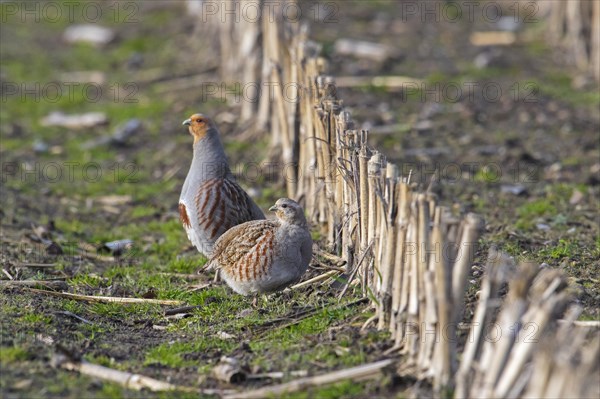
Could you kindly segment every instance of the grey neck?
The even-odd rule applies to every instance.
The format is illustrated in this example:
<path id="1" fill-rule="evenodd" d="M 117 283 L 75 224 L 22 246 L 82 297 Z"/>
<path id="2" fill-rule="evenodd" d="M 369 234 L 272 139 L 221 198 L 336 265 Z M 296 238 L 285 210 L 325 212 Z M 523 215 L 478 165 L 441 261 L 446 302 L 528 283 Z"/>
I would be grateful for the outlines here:
<path id="1" fill-rule="evenodd" d="M 280 219 L 281 223 L 285 225 L 291 225 L 300 227 L 304 227 L 303 228 L 308 226 L 307 223 L 305 216 L 302 214 L 290 219 Z"/>
<path id="2" fill-rule="evenodd" d="M 232 175 L 227 162 L 227 159 L 217 131 L 210 129 L 202 139 L 196 141 L 193 146 L 193 158 L 191 166 L 191 170 L 195 170 L 207 179 L 214 178 L 224 178 Z"/>

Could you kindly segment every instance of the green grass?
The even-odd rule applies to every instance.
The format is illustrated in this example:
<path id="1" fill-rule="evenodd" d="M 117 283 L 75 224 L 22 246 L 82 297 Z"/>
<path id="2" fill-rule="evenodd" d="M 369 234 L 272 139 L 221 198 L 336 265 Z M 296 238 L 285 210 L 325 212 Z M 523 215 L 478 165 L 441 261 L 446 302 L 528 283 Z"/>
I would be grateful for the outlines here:
<path id="1" fill-rule="evenodd" d="M 544 80 L 535 80 L 534 83 L 538 87 L 541 94 L 546 95 L 555 99 L 563 101 L 572 106 L 598 108 L 600 105 L 600 93 L 596 90 L 582 90 L 574 89 L 572 85 L 572 77 L 565 72 L 561 71 L 559 72 L 554 72 L 546 75 Z"/>
<path id="2" fill-rule="evenodd" d="M 0 358 L 3 364 L 10 364 L 15 362 L 19 362 L 27 360 L 29 358 L 29 354 L 27 350 L 19 346 L 7 347 L 2 346 L 0 349 Z"/>
<path id="3" fill-rule="evenodd" d="M 232 350 L 239 344 L 230 340 L 226 341 L 215 337 L 209 337 L 192 342 L 178 342 L 161 344 L 157 347 L 150 350 L 146 355 L 144 362 L 145 365 L 158 364 L 173 368 L 190 367 L 198 366 L 198 361 L 194 359 L 187 360 L 186 356 L 197 354 L 197 355 L 204 354 L 211 351 L 222 351 L 226 353 Z"/>
<path id="4" fill-rule="evenodd" d="M 156 207 L 150 204 L 146 205 L 141 205 L 135 206 L 131 213 L 131 218 L 134 219 L 142 219 L 148 217 L 157 215 L 159 213 L 159 209 Z"/>
<path id="5" fill-rule="evenodd" d="M 102 287 L 107 287 L 111 285 L 111 279 L 104 278 L 94 274 L 79 274 L 68 280 L 69 284 L 74 287 L 88 288 L 95 289 Z M 70 301 L 69 304 L 73 303 L 73 306 L 78 303 L 74 301 Z"/>
<path id="6" fill-rule="evenodd" d="M 353 308 L 332 309 L 324 306 L 316 315 L 305 319 L 299 323 L 283 329 L 276 329 L 271 331 L 259 340 L 255 340 L 251 345 L 254 350 L 264 349 L 268 347 L 275 347 L 279 346 L 282 350 L 291 346 L 296 345 L 301 342 L 303 337 L 320 332 L 327 328 L 335 321 L 343 320 L 353 312 Z"/>
<path id="7" fill-rule="evenodd" d="M 359 296 L 351 290 L 340 306 L 324 286 L 258 299 L 258 308 L 252 308 L 252 300 L 233 293 L 222 284 L 195 291 L 192 286 L 200 282 L 161 273 L 194 274 L 207 260 L 191 248 L 175 212 L 181 174 L 166 181 L 156 177 L 159 167 L 163 172 L 181 164 L 179 146 L 189 145 L 189 137 L 173 129 L 174 113 L 184 115 L 199 111 L 216 114 L 228 106 L 214 97 L 202 103 L 156 94 L 152 86 L 138 81 L 138 73 L 127 71 L 126 62 L 134 52 L 144 54 L 144 69 L 172 66 L 181 47 L 172 44 L 173 35 L 155 27 L 180 23 L 180 10 L 161 9 L 141 15 L 135 25 L 121 26 L 107 13 L 101 23 L 119 30 L 119 39 L 100 50 L 87 45 L 66 46 L 59 40 L 67 20 L 51 24 L 21 24 L 12 19 L 3 29 L 10 29 L 18 40 L 3 42 L 3 73 L 8 81 L 44 84 L 62 79 L 64 72 L 83 70 L 103 70 L 109 83 L 102 87 L 104 96 L 98 101 L 89 101 L 80 89 L 56 101 L 22 101 L 16 96 L 3 103 L 0 112 L 3 136 L 0 150 L 8 161 L 35 160 L 43 167 L 54 162 L 76 162 L 75 178 L 51 181 L 7 179 L 6 188 L 35 199 L 35 210 L 15 202 L 13 210 L 24 230 L 31 221 L 44 225 L 54 219 L 57 229 L 53 237 L 64 247 L 84 241 L 98 248 L 105 242 L 125 238 L 134 240 L 134 248 L 116 262 L 103 262 L 77 256 L 58 257 L 56 270 L 72 276 L 66 280 L 70 292 L 92 295 L 109 295 L 181 300 L 186 305 L 200 305 L 184 318 L 166 318 L 163 306 L 143 304 L 89 303 L 0 289 L 2 336 L 1 359 L 8 376 L 1 375 L 3 389 L 28 375 L 41 385 L 22 394 L 62 397 L 192 397 L 187 394 L 135 392 L 66 371 L 46 368 L 54 348 L 38 343 L 37 336 L 51 337 L 96 364 L 166 379 L 196 381 L 197 374 L 207 378 L 220 356 L 237 356 L 246 366 L 261 371 L 286 371 L 304 369 L 314 375 L 371 361 L 389 333 L 358 330 L 372 314 L 360 306 L 343 306 Z M 585 289 L 596 292 L 593 268 L 600 256 L 600 237 L 596 232 L 593 239 L 566 233 L 574 224 L 579 230 L 582 219 L 568 202 L 574 190 L 595 196 L 594 189 L 581 184 L 548 183 L 546 191 L 532 193 L 533 200 L 498 198 L 499 209 L 517 209 L 501 222 L 518 233 L 515 238 L 504 231 L 488 239 L 512 255 L 548 263 L 578 277 Z M 224 138 L 227 154 L 231 154 L 242 183 L 263 189 L 257 201 L 264 210 L 285 193 L 282 186 L 252 175 L 243 165 L 265 157 L 269 138 L 243 142 L 230 135 Z M 573 90 L 569 76 L 559 70 L 548 78 L 531 79 L 539 88 L 539 95 L 575 106 L 598 106 L 600 95 L 588 90 Z M 519 67 L 476 69 L 468 59 L 453 73 L 436 72 L 424 77 L 428 85 L 492 80 L 501 77 L 525 82 Z M 56 109 L 69 113 L 100 111 L 106 113 L 110 125 L 79 131 L 41 126 L 40 119 Z M 371 385 L 365 382 L 347 381 L 290 395 L 295 398 L 314 397 L 325 398 L 378 396 L 378 390 L 389 382 L 384 378 Z M 111 133 L 118 124 L 132 118 L 140 118 L 145 126 L 130 148 L 106 146 L 83 150 L 82 143 Z M 398 113 L 398 122 L 403 123 L 398 135 L 382 136 L 383 147 L 397 149 L 401 139 L 411 139 L 413 121 L 421 108 L 423 92 L 413 89 Z M 117 208 L 117 213 L 104 212 L 98 197 L 117 194 L 131 196 L 131 203 Z M 472 182 L 477 188 L 498 182 L 493 169 L 479 169 Z M 60 153 L 32 154 L 31 145 L 38 138 L 62 149 Z M 126 360 L 113 358 L 113 348 L 143 340 Z M 123 88 L 131 82 L 137 84 L 134 103 L 123 102 L 127 89 L 115 98 L 114 84 Z M 83 166 L 95 161 L 103 172 L 98 179 L 83 179 Z M 484 215 L 491 210 L 486 196 L 474 197 L 469 205 Z M 522 131 L 496 129 L 489 133 L 499 142 L 508 136 L 518 138 Z M 18 138 L 4 135 L 5 123 L 21 125 L 23 132 Z M 568 156 L 561 160 L 564 167 L 575 167 L 586 164 L 577 156 Z M 368 86 L 358 89 L 376 95 L 390 95 L 385 88 Z M 401 64 L 408 74 L 419 71 L 419 64 L 410 59 Z M 160 155 L 161 145 L 174 139 L 178 150 Z M 45 279 L 51 276 L 39 271 L 23 271 L 28 278 Z M 88 324 L 67 315 L 55 314 L 62 309 L 93 322 Z M 306 310 L 312 312 L 295 324 L 296 314 Z M 537 223 L 550 224 L 551 231 L 539 232 Z M 333 38 L 324 48 L 324 53 L 333 53 Z M 323 234 L 315 227 L 312 237 L 320 242 Z M 18 260 L 25 260 L 28 253 L 14 252 Z M 546 52 L 538 43 L 531 51 Z M 472 125 L 455 127 L 469 132 Z M 391 7 L 390 2 L 383 1 L 378 6 Z M 44 254 L 43 245 L 33 250 Z"/>
<path id="8" fill-rule="evenodd" d="M 185 271 L 192 272 L 202 266 L 206 260 L 201 255 L 189 260 L 179 260 L 172 254 L 181 252 L 188 244 L 188 240 L 179 220 L 175 218 L 165 221 L 153 219 L 142 223 L 132 223 L 109 227 L 107 221 L 99 220 L 96 224 L 97 229 L 89 229 L 89 222 L 76 218 L 71 219 L 57 219 L 56 224 L 58 229 L 63 232 L 67 241 L 74 242 L 80 240 L 83 232 L 85 241 L 92 243 L 98 248 L 104 243 L 126 238 L 134 241 L 133 248 L 124 254 L 121 260 L 125 262 L 130 261 L 140 265 L 144 268 L 157 270 L 155 266 L 159 263 L 166 266 L 161 271 L 181 272 Z M 90 281 L 86 281 L 87 277 L 81 276 L 73 283 L 78 284 L 91 283 L 96 285 L 100 284 L 99 277 L 89 276 Z M 118 274 L 118 269 L 113 272 Z"/>
<path id="9" fill-rule="evenodd" d="M 514 226 L 522 230 L 530 230 L 534 228 L 537 223 L 548 223 L 551 227 L 566 226 L 569 219 L 573 213 L 573 206 L 569 204 L 569 200 L 576 189 L 584 194 L 588 191 L 587 186 L 580 184 L 570 184 L 559 183 L 555 184 L 548 184 L 545 188 L 545 193 L 541 198 L 537 198 L 521 205 L 516 210 L 518 218 Z"/>
<path id="10" fill-rule="evenodd" d="M 498 167 L 485 166 L 476 172 L 473 178 L 475 182 L 483 183 L 487 184 L 494 183 L 498 183 L 502 176 L 502 170 Z"/>
<path id="11" fill-rule="evenodd" d="M 144 363 L 147 365 L 159 363 L 168 367 L 189 367 L 198 366 L 198 361 L 191 360 L 201 355 L 220 353 L 226 355 L 239 347 L 241 342 L 247 341 L 254 358 L 251 364 L 263 370 L 292 369 L 296 367 L 309 366 L 311 362 L 316 361 L 332 368 L 344 367 L 360 364 L 366 360 L 367 356 L 363 349 L 356 346 L 353 337 L 342 334 L 336 342 L 320 343 L 306 347 L 307 342 L 319 342 L 319 336 L 333 326 L 342 323 L 355 313 L 355 309 L 351 307 L 334 307 L 330 301 L 326 303 L 313 302 L 318 298 L 306 298 L 299 294 L 291 298 L 291 304 L 308 301 L 318 309 L 298 323 L 291 324 L 285 323 L 272 325 L 271 322 L 287 314 L 290 310 L 288 301 L 261 299 L 260 311 L 250 308 L 250 301 L 246 298 L 235 296 L 219 287 L 202 292 L 195 302 L 205 304 L 193 312 L 192 316 L 173 322 L 169 329 L 170 333 L 185 332 L 185 339 L 164 343 L 148 350 Z M 381 334 L 365 337 L 370 340 L 381 339 Z M 222 332 L 234 336 L 229 339 L 221 337 Z M 212 367 L 201 367 L 200 372 L 208 372 Z M 247 313 L 242 317 L 238 316 L 242 311 Z"/>
<path id="12" fill-rule="evenodd" d="M 29 312 L 19 318 L 17 321 L 26 324 L 33 326 L 41 324 L 49 324 L 52 322 L 52 318 L 50 316 L 38 313 L 30 312 Z"/>
<path id="13" fill-rule="evenodd" d="M 118 318 L 120 317 L 129 318 L 132 320 L 143 318 L 144 319 L 151 317 L 158 317 L 162 313 L 159 305 L 142 303 L 138 304 L 101 303 L 93 303 L 90 308 L 90 312 L 102 317 Z"/>
<path id="14" fill-rule="evenodd" d="M 348 380 L 343 382 L 320 388 L 315 388 L 309 389 L 303 392 L 299 392 L 287 395 L 288 398 L 301 399 L 308 399 L 317 397 L 321 399 L 336 399 L 346 397 L 359 397 L 364 390 L 364 385 L 360 383 Z"/>
<path id="15" fill-rule="evenodd" d="M 167 266 L 167 271 L 170 272 L 177 273 L 192 274 L 196 272 L 202 264 L 198 261 L 193 259 L 187 258 L 183 258 L 181 259 L 175 259 L 169 262 Z"/>
<path id="16" fill-rule="evenodd" d="M 542 218 L 548 218 L 556 215 L 557 211 L 556 207 L 547 199 L 538 199 L 520 206 L 517 210 L 518 219 L 516 223 L 517 228 L 525 230 L 530 229 L 535 226 L 536 221 L 545 220 Z"/>
<path id="17" fill-rule="evenodd" d="M 546 256 L 552 259 L 559 260 L 565 258 L 570 258 L 576 256 L 580 249 L 579 245 L 574 241 L 564 239 L 560 239 L 555 245 L 548 246 L 540 251 L 540 256 Z"/>

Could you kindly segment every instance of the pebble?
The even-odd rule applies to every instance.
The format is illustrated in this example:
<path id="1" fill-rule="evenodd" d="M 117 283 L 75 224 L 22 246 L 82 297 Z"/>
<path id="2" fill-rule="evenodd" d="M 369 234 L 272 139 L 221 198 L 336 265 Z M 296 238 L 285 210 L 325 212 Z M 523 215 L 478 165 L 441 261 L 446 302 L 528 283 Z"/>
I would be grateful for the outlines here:
<path id="1" fill-rule="evenodd" d="M 516 196 L 522 195 L 527 193 L 527 188 L 524 186 L 520 184 L 505 184 L 501 186 L 501 193 L 508 194 L 512 194 Z"/>
<path id="2" fill-rule="evenodd" d="M 96 24 L 82 24 L 80 25 L 71 25 L 63 32 L 63 39 L 68 43 L 76 43 L 80 42 L 89 43 L 96 46 L 101 46 L 106 44 L 113 40 L 116 34 L 109 28 L 100 26 Z"/>
<path id="3" fill-rule="evenodd" d="M 33 144 L 32 147 L 34 152 L 39 154 L 48 152 L 49 148 L 49 146 L 47 143 L 40 139 L 36 139 Z"/>

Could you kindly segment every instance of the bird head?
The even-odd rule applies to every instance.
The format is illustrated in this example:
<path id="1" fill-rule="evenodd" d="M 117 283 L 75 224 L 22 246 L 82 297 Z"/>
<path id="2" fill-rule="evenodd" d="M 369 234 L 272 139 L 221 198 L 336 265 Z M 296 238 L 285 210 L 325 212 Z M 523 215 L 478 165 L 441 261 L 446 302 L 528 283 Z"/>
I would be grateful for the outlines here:
<path id="1" fill-rule="evenodd" d="M 208 117 L 200 113 L 196 113 L 191 116 L 182 123 L 183 125 L 188 126 L 188 130 L 190 134 L 194 137 L 194 143 L 201 139 L 205 137 L 210 130 L 215 127 L 213 121 Z"/>
<path id="2" fill-rule="evenodd" d="M 295 201 L 288 198 L 279 198 L 273 206 L 269 208 L 269 211 L 274 211 L 279 219 L 285 222 L 295 224 L 306 224 L 306 221 L 302 207 Z"/>

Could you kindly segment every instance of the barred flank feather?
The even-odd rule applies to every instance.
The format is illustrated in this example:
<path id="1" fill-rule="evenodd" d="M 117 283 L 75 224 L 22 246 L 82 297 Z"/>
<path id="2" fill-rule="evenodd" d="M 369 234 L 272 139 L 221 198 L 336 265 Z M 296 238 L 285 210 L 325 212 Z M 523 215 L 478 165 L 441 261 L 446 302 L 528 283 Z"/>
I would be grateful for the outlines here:
<path id="1" fill-rule="evenodd" d="M 244 295 L 261 292 L 270 292 L 279 290 L 299 279 L 306 270 L 312 256 L 312 241 L 302 209 L 297 203 L 288 199 L 279 199 L 276 204 L 278 220 L 259 220 L 247 222 L 236 226 L 230 229 L 218 239 L 214 246 L 213 254 L 208 267 L 218 268 L 226 282 L 237 292 Z"/>
<path id="2" fill-rule="evenodd" d="M 179 202 L 179 208 L 180 218 L 190 241 L 202 253 L 207 256 L 212 255 L 213 246 L 217 239 L 230 228 L 247 221 L 264 219 L 264 215 L 260 209 L 236 181 L 230 171 L 219 137 L 219 133 L 213 121 L 201 114 L 195 114 L 183 123 L 189 126 L 190 133 L 194 138 L 194 150 L 193 161 L 183 186 Z"/>

